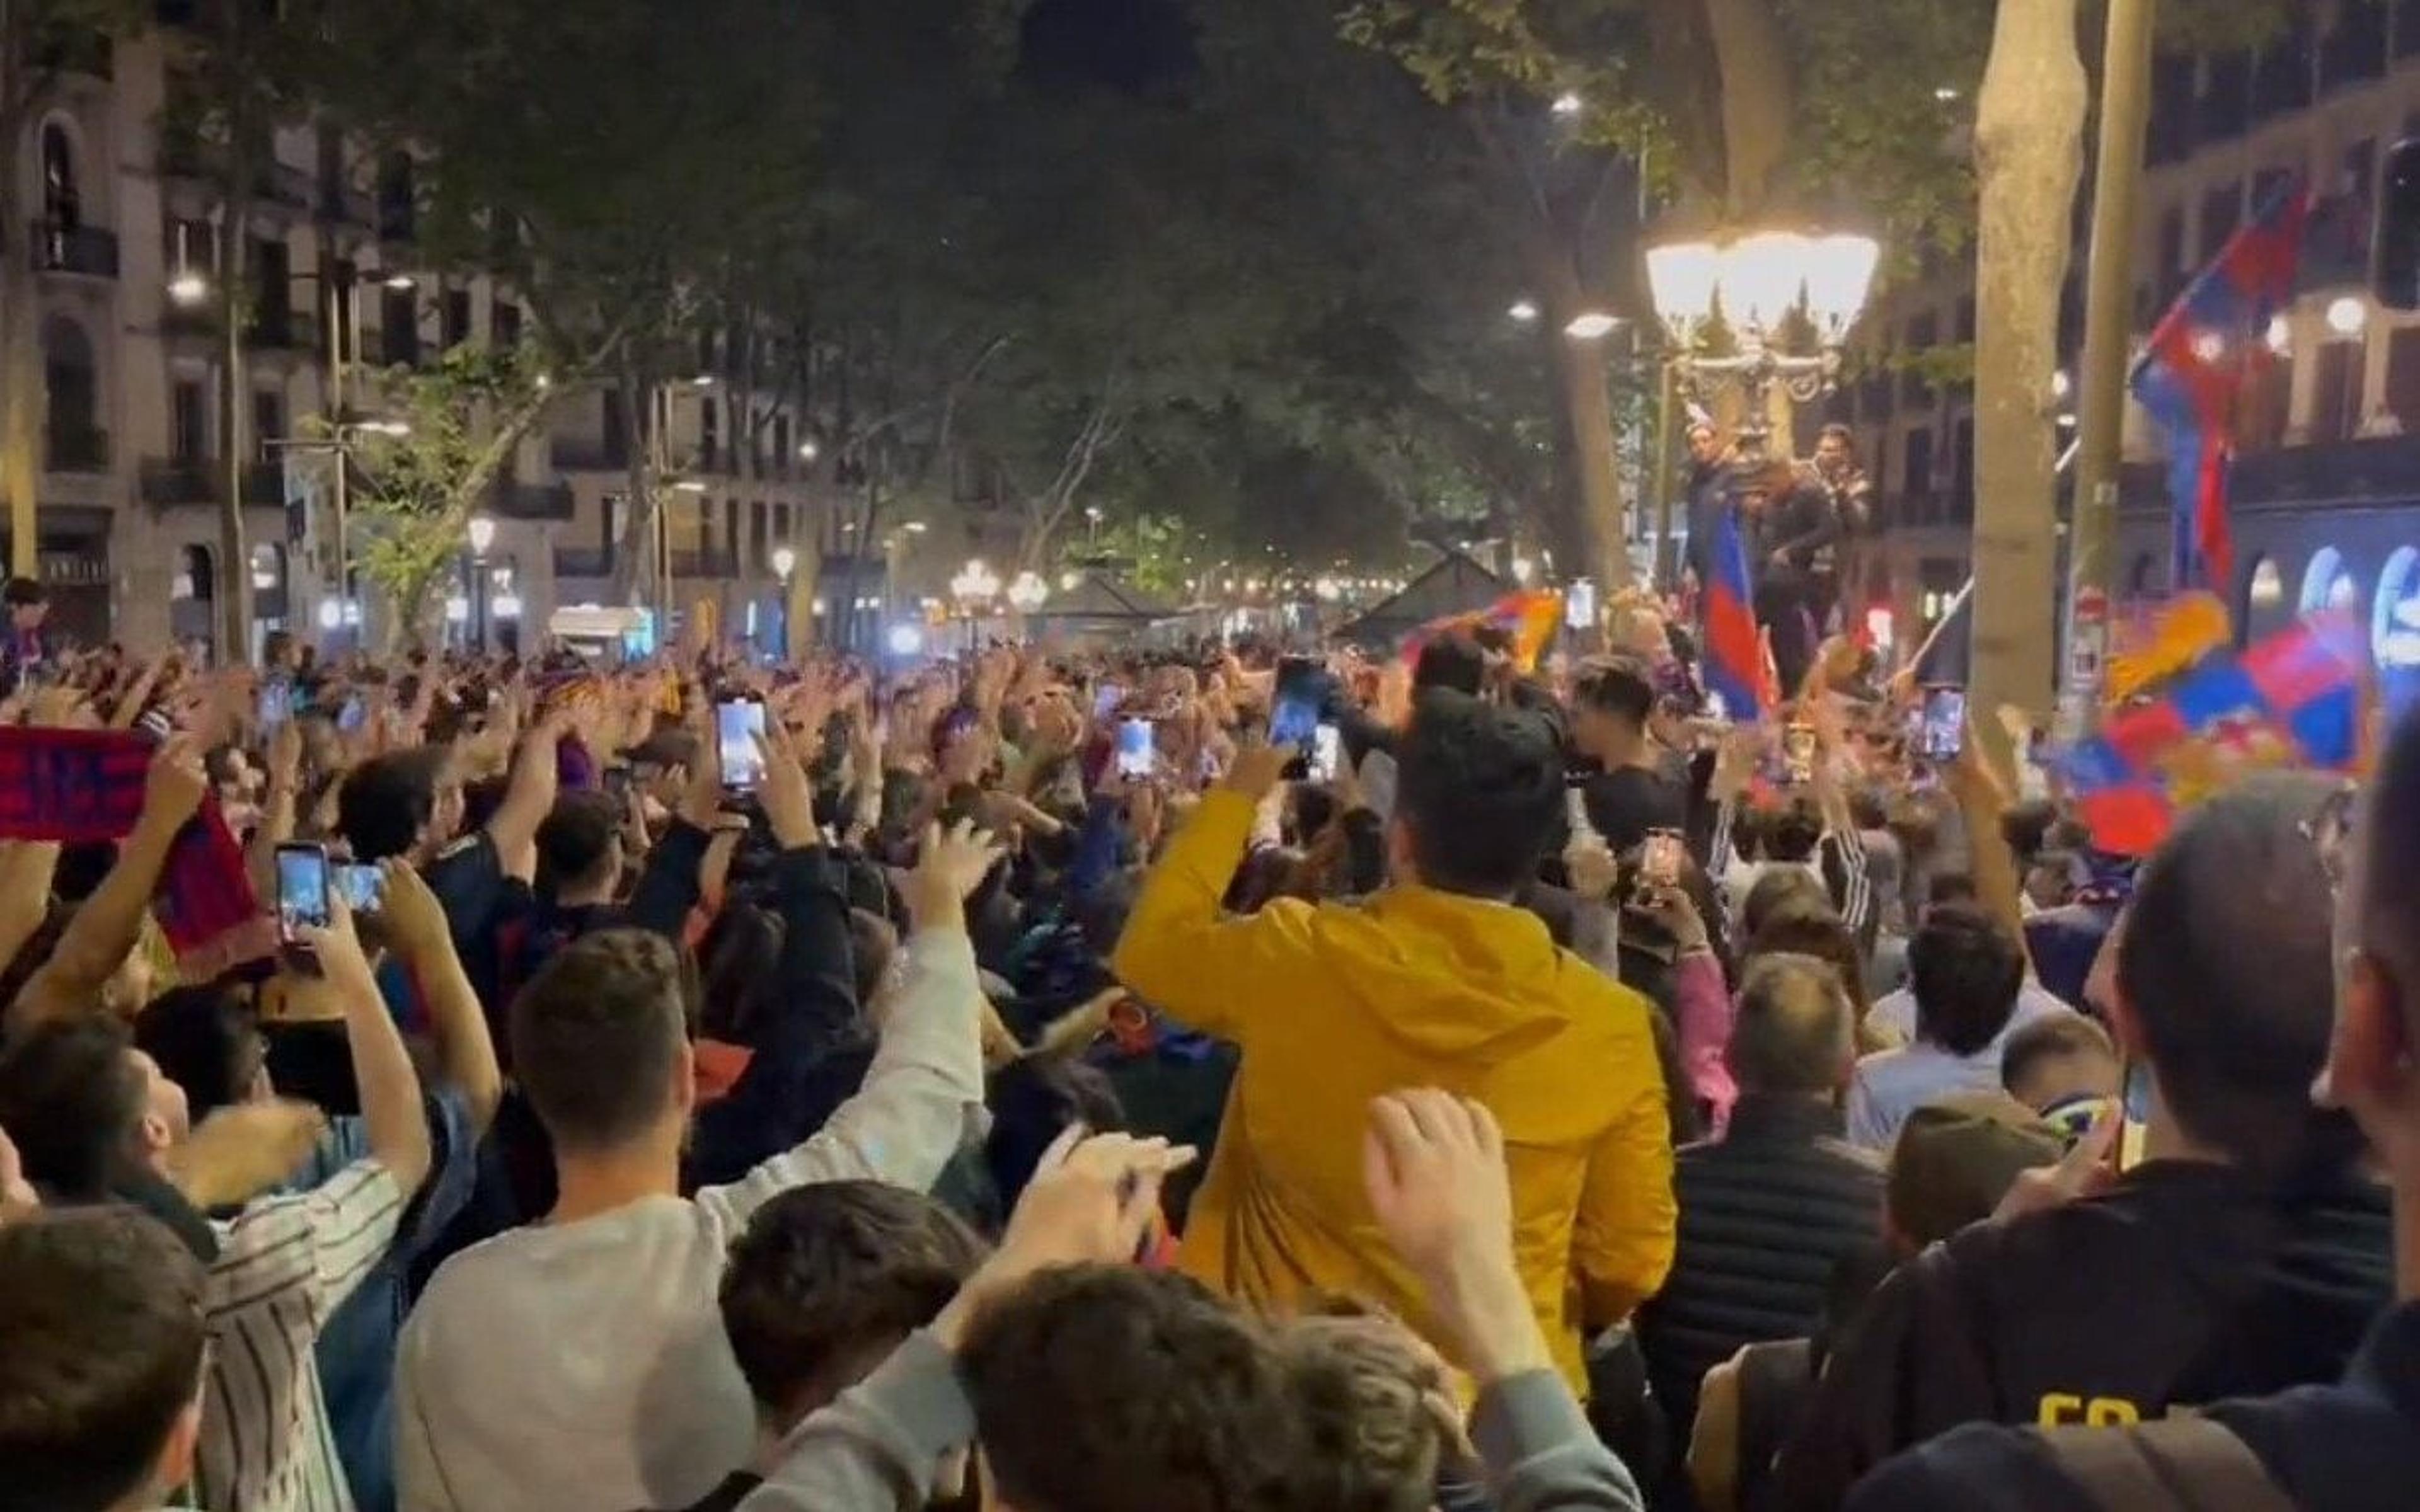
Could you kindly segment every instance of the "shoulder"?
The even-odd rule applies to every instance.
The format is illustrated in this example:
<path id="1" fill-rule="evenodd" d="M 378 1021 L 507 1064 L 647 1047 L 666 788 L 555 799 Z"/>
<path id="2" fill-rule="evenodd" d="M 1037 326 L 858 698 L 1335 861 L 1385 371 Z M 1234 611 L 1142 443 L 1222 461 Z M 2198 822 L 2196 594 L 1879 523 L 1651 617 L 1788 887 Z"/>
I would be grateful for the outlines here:
<path id="1" fill-rule="evenodd" d="M 2032 1430 L 1969 1424 L 1898 1455 L 1862 1479 L 1844 1504 L 1846 1512 L 1933 1512 L 1947 1506 L 1975 1512 L 2096 1512 L 2094 1500 L 2064 1473 L 2040 1434 Z"/>

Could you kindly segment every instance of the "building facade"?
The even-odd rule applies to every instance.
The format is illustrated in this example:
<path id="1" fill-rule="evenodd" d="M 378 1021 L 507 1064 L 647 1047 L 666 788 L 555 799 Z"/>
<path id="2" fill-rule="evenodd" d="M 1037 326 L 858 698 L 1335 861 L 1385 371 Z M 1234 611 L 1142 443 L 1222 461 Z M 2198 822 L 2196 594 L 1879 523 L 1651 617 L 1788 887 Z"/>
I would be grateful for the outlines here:
<path id="1" fill-rule="evenodd" d="M 2237 559 L 2235 579 L 2225 585 L 2242 634 L 2257 635 L 2305 609 L 2334 603 L 2369 617 L 2382 662 L 2420 651 L 2420 318 L 2381 309 L 2367 293 L 2374 218 L 2385 150 L 2420 131 L 2420 0 L 2314 0 L 2261 51 L 2160 57 L 2138 208 L 2133 303 L 2138 337 L 2261 205 L 2299 175 L 2319 197 L 2293 308 L 2269 333 L 2276 359 L 2238 416 L 2239 462 L 2233 490 Z M 1833 413 L 1854 425 L 1889 512 L 1891 573 L 1902 625 L 1925 625 L 1967 578 L 1975 490 L 1972 390 L 1879 369 L 1835 398 Z M 2153 597 L 2168 590 L 2168 523 L 2158 440 L 2129 405 L 2117 596 Z M 1864 340 L 1884 349 L 1915 350 L 1972 341 L 1975 325 L 1971 268 L 1886 293 L 1865 318 Z M 2075 258 L 2062 301 L 2060 348 L 2071 365 L 2081 348 L 2088 187 L 2078 208 Z"/>
<path id="2" fill-rule="evenodd" d="M 168 127 L 177 78 L 165 33 L 85 47 L 59 76 L 49 106 L 12 147 L 21 202 L 32 208 L 31 256 L 45 391 L 39 509 L 40 569 L 61 626 L 82 640 L 118 640 L 139 651 L 217 635 L 219 512 L 229 481 L 220 407 L 226 373 L 214 263 L 223 189 L 209 148 Z M 324 497 L 333 461 L 323 451 L 288 446 L 342 390 L 349 413 L 376 409 L 359 375 L 472 342 L 518 343 L 526 315 L 507 288 L 425 266 L 417 249 L 411 165 L 309 127 L 278 130 L 246 208 L 240 488 L 254 611 L 253 641 L 280 627 L 336 644 L 377 635 L 337 589 Z M 664 514 L 675 605 L 710 605 L 723 633 L 777 640 L 786 606 L 775 549 L 790 544 L 811 578 L 822 547 L 840 547 L 804 430 L 779 395 L 744 390 L 744 332 L 706 341 L 698 372 L 666 393 L 669 455 L 685 469 Z M 481 571 L 465 559 L 446 609 L 459 634 L 477 624 L 503 644 L 530 644 L 556 607 L 611 601 L 627 494 L 630 428 L 608 394 L 566 386 L 493 490 L 488 514 L 498 525 Z"/>

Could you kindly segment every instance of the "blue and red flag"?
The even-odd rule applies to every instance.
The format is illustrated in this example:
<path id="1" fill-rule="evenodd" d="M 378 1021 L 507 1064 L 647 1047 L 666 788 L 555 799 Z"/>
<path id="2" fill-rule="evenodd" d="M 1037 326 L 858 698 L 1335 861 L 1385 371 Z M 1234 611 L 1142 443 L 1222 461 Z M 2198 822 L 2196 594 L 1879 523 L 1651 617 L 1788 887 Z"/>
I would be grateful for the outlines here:
<path id="1" fill-rule="evenodd" d="M 1740 723 L 1756 722 L 1766 711 L 1763 648 L 1755 617 L 1746 550 L 1735 509 L 1725 508 L 1720 515 L 1711 554 L 1712 579 L 1702 586 L 1703 669 L 1710 690 L 1720 697 L 1729 717 Z"/>
<path id="2" fill-rule="evenodd" d="M 2163 436 L 2168 452 L 2168 482 L 2174 531 L 2174 590 L 2180 592 L 2199 582 L 2225 590 L 2232 578 L 2233 553 L 2227 498 L 2236 415 L 2245 382 L 2273 358 L 2266 335 L 2273 318 L 2290 303 L 2313 197 L 2299 177 L 2281 186 L 2227 244 L 2213 264 L 2192 281 L 2156 327 L 2129 384 Z"/>

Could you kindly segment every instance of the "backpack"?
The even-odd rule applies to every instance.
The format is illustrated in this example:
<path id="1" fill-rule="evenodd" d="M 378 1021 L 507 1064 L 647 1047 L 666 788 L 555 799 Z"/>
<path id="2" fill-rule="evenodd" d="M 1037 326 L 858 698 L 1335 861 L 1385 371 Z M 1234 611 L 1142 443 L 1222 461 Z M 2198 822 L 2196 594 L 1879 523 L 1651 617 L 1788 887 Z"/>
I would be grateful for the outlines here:
<path id="1" fill-rule="evenodd" d="M 2105 1512 L 2294 1512 L 2294 1501 L 2271 1479 L 2261 1461 L 2242 1440 L 2215 1419 L 2183 1415 L 2128 1427 L 2069 1427 L 2044 1431 L 2042 1441 L 2063 1473 Z"/>

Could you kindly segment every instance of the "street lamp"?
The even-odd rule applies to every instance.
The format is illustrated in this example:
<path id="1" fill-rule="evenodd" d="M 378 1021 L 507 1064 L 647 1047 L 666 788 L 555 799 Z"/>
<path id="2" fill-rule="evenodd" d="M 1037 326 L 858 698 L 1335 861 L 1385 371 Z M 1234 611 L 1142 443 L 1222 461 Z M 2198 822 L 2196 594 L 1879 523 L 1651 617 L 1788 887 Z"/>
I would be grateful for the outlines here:
<path id="1" fill-rule="evenodd" d="M 1540 316 L 1539 305 L 1524 297 L 1512 303 L 1507 312 L 1510 318 L 1518 323 L 1527 324 L 1535 322 Z"/>
<path id="2" fill-rule="evenodd" d="M 1035 573 L 1029 570 L 1020 573 L 1008 588 L 1007 595 L 1011 605 L 1019 615 L 1029 615 L 1039 609 L 1047 597 L 1049 591 L 1047 584 Z"/>
<path id="3" fill-rule="evenodd" d="M 790 581 L 797 564 L 797 552 L 789 546 L 782 546 L 775 548 L 770 554 L 770 563 L 778 578 L 786 588 Z"/>
<path id="4" fill-rule="evenodd" d="M 1763 232 L 1723 243 L 1700 240 L 1668 243 L 1649 249 L 1645 258 L 1653 304 L 1670 337 L 1674 375 L 1683 386 L 1736 384 L 1746 400 L 1749 419 L 1741 435 L 1751 450 L 1761 449 L 1769 391 L 1776 382 L 1797 403 L 1810 403 L 1837 385 L 1842 343 L 1866 303 L 1879 258 L 1879 244 L 1862 236 Z M 1717 301 L 1732 323 L 1741 347 L 1738 355 L 1721 358 L 1699 357 L 1694 347 Z M 1776 352 L 1770 340 L 1792 312 L 1803 307 L 1816 332 L 1820 349 L 1811 355 Z"/>
<path id="5" fill-rule="evenodd" d="M 475 557 L 485 557 L 492 545 L 497 528 L 496 523 L 491 517 L 483 515 L 472 517 L 467 525 L 467 532 L 472 551 Z"/>
<path id="6" fill-rule="evenodd" d="M 998 576 L 980 559 L 972 559 L 949 582 L 950 591 L 967 625 L 968 647 L 971 650 L 975 642 L 974 625 L 977 618 L 1000 594 L 1001 585 Z"/>
<path id="7" fill-rule="evenodd" d="M 2366 304 L 2355 295 L 2339 296 L 2328 305 L 2325 317 L 2330 330 L 2339 336 L 2349 339 L 2359 334 L 2365 329 L 2367 319 Z"/>
<path id="8" fill-rule="evenodd" d="M 1612 332 L 1620 323 L 1618 317 L 1603 311 L 1588 311 L 1575 316 L 1565 327 L 1565 336 L 1577 341 L 1590 341 L 1600 340 Z"/>
<path id="9" fill-rule="evenodd" d="M 1555 98 L 1550 106 L 1552 113 L 1559 116 L 1568 118 L 1580 115 L 1585 110 L 1585 100 L 1576 91 L 1565 91 Z"/>
<path id="10" fill-rule="evenodd" d="M 484 655 L 488 644 L 489 600 L 490 589 L 486 560 L 494 542 L 497 527 L 495 519 L 484 515 L 476 515 L 468 519 L 466 531 L 471 556 L 469 582 L 473 644 L 475 651 Z"/>

